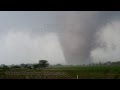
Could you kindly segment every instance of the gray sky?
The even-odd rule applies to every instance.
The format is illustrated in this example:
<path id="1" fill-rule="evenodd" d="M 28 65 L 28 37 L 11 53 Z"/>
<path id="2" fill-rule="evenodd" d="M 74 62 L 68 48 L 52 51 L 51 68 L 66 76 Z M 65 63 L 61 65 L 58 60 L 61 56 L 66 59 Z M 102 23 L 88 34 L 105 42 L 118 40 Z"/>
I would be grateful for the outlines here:
<path id="1" fill-rule="evenodd" d="M 31 63 L 37 63 L 39 59 L 44 59 L 48 60 L 51 64 L 55 64 L 59 63 L 66 64 L 81 64 L 91 62 L 108 61 L 108 60 L 112 61 L 116 61 L 119 60 L 120 46 L 120 12 L 112 12 L 103 11 L 105 12 L 95 11 L 62 11 L 1 11 L 0 14 L 0 64 L 10 64 Z M 108 58 L 110 59 L 105 59 Z"/>
<path id="2" fill-rule="evenodd" d="M 20 12 L 22 11 L 15 12 L 17 11 L 11 11 L 5 12 L 7 11 L 2 12 L 1 10 L 0 15 L 0 64 L 4 64 L 3 63 L 7 64 L 11 64 L 28 63 L 34 63 L 38 62 L 39 59 L 46 59 L 52 64 L 61 63 L 65 63 L 64 55 L 63 54 L 60 43 L 59 42 L 58 37 L 55 32 L 52 32 L 55 30 L 53 26 L 52 28 L 51 25 L 56 24 L 56 12 L 41 12 L 43 11 L 37 12 L 33 11 L 33 12 L 24 11 Z"/>

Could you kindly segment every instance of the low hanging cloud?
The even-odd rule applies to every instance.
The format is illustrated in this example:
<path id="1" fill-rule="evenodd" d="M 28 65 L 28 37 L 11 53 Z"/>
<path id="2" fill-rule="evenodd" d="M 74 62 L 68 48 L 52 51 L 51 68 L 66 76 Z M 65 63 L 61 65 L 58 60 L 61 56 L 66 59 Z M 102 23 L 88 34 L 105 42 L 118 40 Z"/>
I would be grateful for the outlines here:
<path id="1" fill-rule="evenodd" d="M 96 42 L 98 45 L 92 52 L 91 50 L 91 57 L 92 57 L 94 62 L 99 62 L 114 61 L 120 61 L 120 55 L 119 57 L 120 51 L 120 21 L 112 21 L 114 22 L 107 23 L 106 26 L 105 26 L 102 28 L 101 29 L 96 35 L 98 38 Z"/>
<path id="2" fill-rule="evenodd" d="M 26 32 L 30 30 L 14 30 L 12 29 L 7 32 L 8 33 L 1 34 L 0 39 L 0 63 L 3 64 L 12 64 L 29 63 L 38 63 L 38 60 L 43 59 L 48 60 L 51 64 L 62 63 L 64 64 L 65 62 L 64 55 L 63 55 L 61 47 L 59 43 L 57 35 L 54 33 L 40 34 L 39 36 L 34 33 Z"/>

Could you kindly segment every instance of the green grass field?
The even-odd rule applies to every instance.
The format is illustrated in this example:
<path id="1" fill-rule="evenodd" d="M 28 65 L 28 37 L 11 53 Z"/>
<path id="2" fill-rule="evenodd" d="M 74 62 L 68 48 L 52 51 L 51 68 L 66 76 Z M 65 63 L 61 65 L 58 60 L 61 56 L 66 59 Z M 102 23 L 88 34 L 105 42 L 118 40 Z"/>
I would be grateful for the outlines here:
<path id="1" fill-rule="evenodd" d="M 43 69 L 18 69 L 20 68 L 12 69 L 4 69 L 0 68 L 0 79 L 120 79 L 120 66 L 73 66 L 69 67 L 65 66 L 63 67 L 54 67 Z M 78 74 L 78 78 L 77 76 Z"/>

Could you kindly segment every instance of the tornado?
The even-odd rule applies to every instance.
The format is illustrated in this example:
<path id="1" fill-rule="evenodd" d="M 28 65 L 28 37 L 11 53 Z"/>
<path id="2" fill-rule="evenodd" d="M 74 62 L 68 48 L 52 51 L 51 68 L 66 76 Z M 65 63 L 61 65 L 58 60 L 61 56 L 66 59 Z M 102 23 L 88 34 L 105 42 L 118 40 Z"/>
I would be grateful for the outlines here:
<path id="1" fill-rule="evenodd" d="M 120 16 L 120 12 L 110 11 L 77 11 L 69 12 L 60 12 L 59 19 L 58 18 L 57 23 L 59 27 L 59 34 L 58 32 L 59 39 L 63 49 L 63 51 L 67 64 L 72 64 L 77 65 L 84 64 L 88 64 L 92 62 L 91 56 L 91 51 L 99 45 L 96 42 L 98 37 L 96 35 L 97 32 L 108 23 L 114 20 L 119 18 Z"/>

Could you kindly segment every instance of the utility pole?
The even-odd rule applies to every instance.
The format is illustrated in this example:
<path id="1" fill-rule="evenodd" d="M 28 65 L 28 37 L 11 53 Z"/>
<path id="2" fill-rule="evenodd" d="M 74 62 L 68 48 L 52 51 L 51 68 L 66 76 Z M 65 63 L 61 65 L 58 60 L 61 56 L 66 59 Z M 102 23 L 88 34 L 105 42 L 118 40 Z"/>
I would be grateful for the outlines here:
<path id="1" fill-rule="evenodd" d="M 78 76 L 77 74 L 77 78 L 78 80 Z"/>

